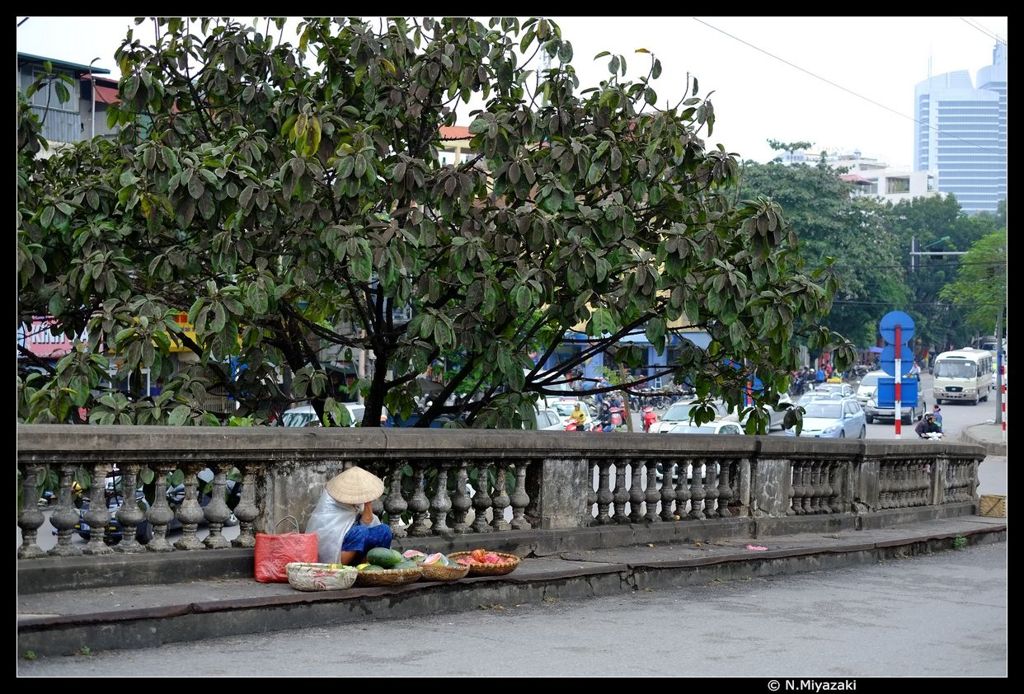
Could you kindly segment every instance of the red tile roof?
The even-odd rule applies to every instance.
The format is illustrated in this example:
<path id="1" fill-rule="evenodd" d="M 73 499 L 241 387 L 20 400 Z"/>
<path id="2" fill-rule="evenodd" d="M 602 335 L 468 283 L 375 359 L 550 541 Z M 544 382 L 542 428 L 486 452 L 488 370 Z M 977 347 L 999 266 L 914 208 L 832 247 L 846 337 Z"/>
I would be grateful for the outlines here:
<path id="1" fill-rule="evenodd" d="M 442 126 L 440 129 L 441 140 L 453 140 L 470 139 L 471 135 L 467 126 Z"/>
<path id="2" fill-rule="evenodd" d="M 95 88 L 96 90 L 96 101 L 100 103 L 109 104 L 116 104 L 121 102 L 116 87 L 108 87 L 97 84 Z"/>

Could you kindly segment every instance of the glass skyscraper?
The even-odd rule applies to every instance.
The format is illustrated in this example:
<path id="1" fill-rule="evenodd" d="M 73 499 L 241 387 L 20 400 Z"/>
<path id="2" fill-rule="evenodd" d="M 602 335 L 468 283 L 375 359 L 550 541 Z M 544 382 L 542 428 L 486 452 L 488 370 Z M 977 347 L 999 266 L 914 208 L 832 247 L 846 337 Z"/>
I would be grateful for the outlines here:
<path id="1" fill-rule="evenodd" d="M 976 89 L 967 71 L 958 71 L 935 76 L 918 84 L 915 91 L 915 170 L 931 170 L 936 175 L 938 191 L 955 194 L 963 210 L 969 212 L 996 211 L 998 202 L 1007 198 L 1007 45 L 999 42 L 993 52 L 993 64 L 979 70 Z"/>

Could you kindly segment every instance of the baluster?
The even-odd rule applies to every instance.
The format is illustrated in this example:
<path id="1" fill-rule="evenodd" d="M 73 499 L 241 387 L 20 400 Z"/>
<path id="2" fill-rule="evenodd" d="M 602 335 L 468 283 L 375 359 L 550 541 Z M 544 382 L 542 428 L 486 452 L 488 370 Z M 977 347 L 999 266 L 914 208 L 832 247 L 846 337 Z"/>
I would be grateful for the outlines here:
<path id="1" fill-rule="evenodd" d="M 713 508 L 718 498 L 718 483 L 720 460 L 716 458 L 711 458 L 706 463 L 705 468 L 706 472 L 705 487 L 705 517 L 712 518 L 718 516 L 718 512 Z"/>
<path id="2" fill-rule="evenodd" d="M 413 462 L 414 478 L 413 492 L 408 505 L 409 509 L 413 514 L 413 522 L 408 532 L 411 537 L 421 537 L 430 535 L 430 524 L 428 519 L 430 503 L 425 493 L 424 484 L 425 468 L 429 461 L 417 460 Z"/>
<path id="3" fill-rule="evenodd" d="M 198 483 L 197 474 L 202 468 L 200 463 L 190 462 L 184 465 L 185 479 L 184 478 L 185 497 L 176 514 L 177 519 L 182 523 L 182 537 L 174 543 L 175 549 L 186 550 L 202 549 L 204 545 L 195 537 L 199 522 L 205 517 L 198 498 Z"/>
<path id="4" fill-rule="evenodd" d="M 732 515 L 728 507 L 730 498 L 733 498 L 733 491 L 730 485 L 730 469 L 735 465 L 735 461 L 727 459 L 719 459 L 719 466 L 718 507 L 718 516 L 724 518 Z"/>
<path id="5" fill-rule="evenodd" d="M 640 523 L 644 518 L 644 513 L 642 507 L 645 497 L 644 491 L 642 488 L 642 468 L 644 461 L 640 459 L 633 458 L 630 462 L 631 470 L 631 482 L 629 492 L 629 502 L 630 506 L 629 521 L 632 523 Z"/>
<path id="6" fill-rule="evenodd" d="M 485 533 L 490 531 L 486 517 L 486 512 L 491 506 L 492 500 L 489 494 L 489 482 L 488 467 L 492 464 L 487 461 L 482 461 L 477 464 L 477 475 L 476 492 L 473 497 L 473 504 L 475 516 L 472 526 L 473 530 L 478 533 Z"/>
<path id="7" fill-rule="evenodd" d="M 528 530 L 533 527 L 525 517 L 525 510 L 531 501 L 526 491 L 526 477 L 527 471 L 530 461 L 525 459 L 519 459 L 515 465 L 516 473 L 516 481 L 515 488 L 511 497 L 511 502 L 513 509 L 513 518 L 511 522 L 511 528 L 518 530 Z"/>
<path id="8" fill-rule="evenodd" d="M 51 525 L 57 529 L 57 545 L 49 551 L 49 554 L 57 556 L 76 556 L 81 555 L 81 548 L 72 544 L 73 529 L 79 518 L 78 510 L 74 505 L 73 499 L 72 480 L 78 465 L 70 464 L 64 464 L 60 466 L 61 473 L 59 485 L 58 504 L 50 519 Z"/>
<path id="9" fill-rule="evenodd" d="M 38 480 L 40 476 L 45 475 L 46 467 L 38 464 L 28 464 L 23 467 L 24 473 L 22 483 L 23 487 L 22 492 L 23 506 L 17 522 L 22 532 L 22 542 L 17 553 L 18 558 L 26 559 L 44 556 L 45 552 L 37 544 L 38 529 L 45 522 L 45 518 L 38 506 Z M 100 494 L 100 505 L 106 512 L 106 506 Z M 110 553 L 110 548 L 104 548 Z M 103 522 L 105 528 L 106 518 Z"/>
<path id="10" fill-rule="evenodd" d="M 675 486 L 675 493 L 676 505 L 675 516 L 684 521 L 687 517 L 687 503 L 691 497 L 689 489 L 689 477 L 688 472 L 693 461 L 693 458 L 684 458 L 677 465 L 677 480 Z"/>
<path id="11" fill-rule="evenodd" d="M 594 480 L 596 472 L 596 461 L 590 459 L 588 467 L 587 488 L 587 515 L 590 516 L 592 525 L 597 522 L 593 519 L 594 507 L 597 502 L 597 492 L 594 486 Z"/>
<path id="12" fill-rule="evenodd" d="M 814 489 L 815 496 L 812 505 L 815 514 L 820 514 L 829 513 L 828 501 L 829 491 L 827 480 L 827 461 L 817 461 L 814 466 L 814 478 L 815 482 Z"/>
<path id="13" fill-rule="evenodd" d="M 385 508 L 388 514 L 388 521 L 394 538 L 405 537 L 407 533 L 402 521 L 402 514 L 407 510 L 408 505 L 402 495 L 402 475 L 406 460 L 397 460 L 392 463 L 390 477 L 390 491 L 385 503 Z"/>
<path id="14" fill-rule="evenodd" d="M 676 500 L 677 496 L 676 491 L 673 486 L 673 474 L 676 474 L 685 479 L 685 470 L 677 469 L 675 461 L 666 457 L 661 460 L 663 472 L 662 476 L 660 497 L 661 499 L 661 509 L 660 516 L 663 521 L 668 522 L 674 521 L 676 515 L 673 511 L 673 504 Z M 683 515 L 684 511 L 680 506 L 679 515 Z"/>
<path id="15" fill-rule="evenodd" d="M 790 465 L 790 482 L 788 494 L 789 498 L 789 503 L 786 510 L 786 516 L 799 515 L 801 507 L 801 501 L 798 494 L 799 486 L 800 469 L 797 461 L 793 460 Z"/>
<path id="16" fill-rule="evenodd" d="M 113 553 L 112 548 L 106 545 L 104 541 L 106 531 L 110 518 L 105 496 L 105 484 L 106 476 L 113 466 L 109 463 L 93 463 L 89 509 L 83 517 L 90 527 L 90 539 L 83 551 L 86 554 L 100 555 Z"/>
<path id="17" fill-rule="evenodd" d="M 817 498 L 816 493 L 817 493 L 815 481 L 815 471 L 818 464 L 812 461 L 804 465 L 803 485 L 804 489 L 803 498 L 803 511 L 805 515 L 816 513 L 814 503 Z"/>
<path id="18" fill-rule="evenodd" d="M 496 472 L 495 493 L 492 499 L 492 519 L 491 526 L 496 531 L 508 531 L 510 527 L 508 522 L 505 518 L 505 510 L 509 505 L 510 499 L 507 493 L 507 480 L 506 475 L 508 462 L 501 458 L 496 464 Z"/>
<path id="19" fill-rule="evenodd" d="M 821 463 L 820 461 L 813 461 L 808 464 L 807 480 L 805 486 L 807 486 L 807 495 L 805 498 L 805 511 L 809 514 L 816 514 L 821 513 L 821 488 L 819 483 Z"/>
<path id="20" fill-rule="evenodd" d="M 842 501 L 842 476 L 840 472 L 840 463 L 833 461 L 828 468 L 831 494 L 829 506 L 832 513 L 841 513 L 844 509 Z"/>
<path id="21" fill-rule="evenodd" d="M 606 459 L 602 459 L 598 464 L 599 468 L 599 486 L 597 496 L 598 509 L 597 524 L 608 524 L 612 522 L 609 512 L 609 508 L 613 500 L 613 495 L 609 483 L 609 468 L 612 464 L 610 460 Z"/>
<path id="22" fill-rule="evenodd" d="M 706 497 L 704 486 L 702 480 L 702 468 L 705 464 L 704 459 L 691 459 L 692 473 L 692 479 L 690 495 L 691 509 L 689 515 L 690 518 L 699 520 L 706 518 L 703 508 L 703 501 Z M 679 475 L 682 477 L 682 470 Z M 681 511 L 678 515 L 682 516 Z"/>
<path id="23" fill-rule="evenodd" d="M 230 542 L 233 547 L 239 547 L 250 548 L 255 546 L 255 521 L 260 512 L 255 502 L 256 472 L 257 464 L 242 461 L 237 463 L 242 477 L 242 484 L 239 501 L 233 512 L 239 522 L 239 536 Z"/>
<path id="24" fill-rule="evenodd" d="M 646 465 L 647 477 L 647 485 L 644 497 L 645 503 L 645 514 L 644 519 L 649 523 L 654 523 L 660 520 L 657 513 L 657 506 L 660 499 L 660 494 L 657 488 L 657 473 L 655 461 L 651 459 L 647 459 L 644 463 Z"/>
<path id="25" fill-rule="evenodd" d="M 947 465 L 944 486 L 943 499 L 943 503 L 950 503 L 953 499 L 952 493 L 954 481 L 953 479 L 955 463 L 951 459 Z"/>
<path id="26" fill-rule="evenodd" d="M 448 470 L 453 466 L 450 462 L 444 461 L 440 463 L 437 475 L 435 493 L 431 501 L 431 526 L 433 534 L 443 536 L 452 536 L 452 531 L 447 525 L 446 521 L 447 515 L 452 506 L 448 491 L 447 484 Z"/>
<path id="27" fill-rule="evenodd" d="M 471 503 L 471 497 L 465 490 L 467 485 L 468 475 L 467 471 L 468 461 L 464 459 L 459 462 L 459 467 L 455 476 L 455 490 L 451 497 L 452 511 L 452 523 L 454 534 L 464 534 L 470 531 L 466 519 Z"/>
<path id="28" fill-rule="evenodd" d="M 628 523 L 629 519 L 625 512 L 625 506 L 629 499 L 629 494 L 625 486 L 626 476 L 626 460 L 622 459 L 612 462 L 616 470 L 616 487 L 613 495 L 614 507 L 614 514 L 612 519 L 615 523 L 622 524 Z"/>
<path id="29" fill-rule="evenodd" d="M 137 527 L 145 518 L 144 512 L 139 508 L 136 496 L 138 473 L 141 467 L 139 463 L 129 462 L 121 465 L 121 490 L 123 497 L 123 502 L 115 515 L 122 528 L 122 540 L 114 547 L 115 551 L 122 553 L 135 553 L 144 552 L 145 548 L 136 540 Z"/>
<path id="30" fill-rule="evenodd" d="M 221 549 L 229 547 L 231 543 L 222 535 L 222 529 L 232 513 L 226 502 L 227 474 L 233 465 L 223 462 L 211 463 L 211 468 L 214 472 L 210 501 L 203 511 L 209 527 L 209 535 L 203 540 L 203 544 L 210 549 Z"/>
<path id="31" fill-rule="evenodd" d="M 176 464 L 159 462 L 153 466 L 155 470 L 154 493 L 154 502 L 147 514 L 147 518 L 153 527 L 154 537 L 146 546 L 147 551 L 157 551 L 162 552 L 173 551 L 173 546 L 167 541 L 166 536 L 169 522 L 174 518 L 174 513 L 169 506 L 167 496 L 167 476 L 176 469 Z"/>

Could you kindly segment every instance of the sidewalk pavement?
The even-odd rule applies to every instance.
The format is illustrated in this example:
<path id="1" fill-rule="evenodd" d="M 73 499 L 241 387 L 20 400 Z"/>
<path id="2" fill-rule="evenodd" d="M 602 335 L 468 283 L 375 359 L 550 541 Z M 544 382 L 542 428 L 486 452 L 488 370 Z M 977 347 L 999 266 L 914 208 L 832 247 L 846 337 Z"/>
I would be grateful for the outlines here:
<path id="1" fill-rule="evenodd" d="M 883 528 L 751 538 L 724 538 L 705 542 L 647 545 L 574 551 L 538 558 L 525 558 L 514 572 L 505 576 L 469 578 L 452 583 L 417 583 L 385 588 L 354 588 L 340 591 L 298 592 L 286 584 L 260 584 L 249 578 L 215 579 L 152 585 L 109 585 L 98 588 L 18 595 L 18 651 L 47 655 L 114 649 L 155 647 L 161 644 L 243 634 L 470 610 L 486 606 L 596 597 L 640 590 L 705 584 L 715 581 L 828 569 L 995 541 L 1005 541 L 1006 519 L 962 516 Z"/>
<path id="2" fill-rule="evenodd" d="M 1007 456 L 1007 443 L 1003 436 L 1002 425 L 993 423 L 983 423 L 966 427 L 961 432 L 960 439 L 966 442 L 984 447 L 988 455 Z"/>

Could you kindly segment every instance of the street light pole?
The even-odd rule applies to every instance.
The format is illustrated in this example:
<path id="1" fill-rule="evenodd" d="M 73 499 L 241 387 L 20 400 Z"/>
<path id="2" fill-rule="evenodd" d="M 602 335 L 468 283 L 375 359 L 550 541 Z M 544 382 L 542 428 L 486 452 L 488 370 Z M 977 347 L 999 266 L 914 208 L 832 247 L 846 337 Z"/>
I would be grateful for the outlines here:
<path id="1" fill-rule="evenodd" d="M 91 134 L 90 139 L 95 138 L 95 122 L 96 100 L 96 83 L 95 76 L 92 69 L 93 64 L 101 58 L 97 57 L 89 63 L 89 73 L 91 85 Z"/>

